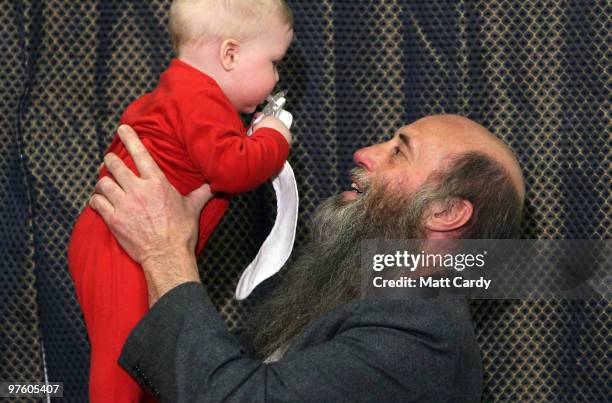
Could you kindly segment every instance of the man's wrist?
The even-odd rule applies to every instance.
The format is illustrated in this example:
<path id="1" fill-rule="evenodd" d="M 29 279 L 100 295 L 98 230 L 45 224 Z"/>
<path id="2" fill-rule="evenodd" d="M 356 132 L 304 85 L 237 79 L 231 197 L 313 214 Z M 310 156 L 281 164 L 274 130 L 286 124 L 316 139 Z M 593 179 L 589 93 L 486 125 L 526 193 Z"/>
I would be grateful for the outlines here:
<path id="1" fill-rule="evenodd" d="M 179 285 L 188 282 L 201 282 L 199 276 L 195 254 L 186 250 L 177 250 L 163 251 L 150 256 L 141 263 L 146 279 L 148 290 L 150 307 L 167 292 Z"/>

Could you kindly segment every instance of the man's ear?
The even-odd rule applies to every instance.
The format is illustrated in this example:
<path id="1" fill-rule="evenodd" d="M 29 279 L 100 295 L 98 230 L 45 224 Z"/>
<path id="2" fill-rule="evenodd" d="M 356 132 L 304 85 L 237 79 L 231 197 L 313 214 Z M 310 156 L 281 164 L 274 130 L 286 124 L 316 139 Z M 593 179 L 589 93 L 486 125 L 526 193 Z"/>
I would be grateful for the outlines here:
<path id="1" fill-rule="evenodd" d="M 426 229 L 433 232 L 449 232 L 457 230 L 464 226 L 473 215 L 473 206 L 471 202 L 465 199 L 459 198 L 453 198 L 449 200 L 432 202 L 428 210 L 427 218 L 424 224 Z"/>
<path id="2" fill-rule="evenodd" d="M 225 39 L 221 44 L 219 52 L 220 62 L 222 66 L 225 71 L 229 71 L 233 70 L 239 58 L 239 53 L 240 47 L 238 41 L 234 39 Z"/>

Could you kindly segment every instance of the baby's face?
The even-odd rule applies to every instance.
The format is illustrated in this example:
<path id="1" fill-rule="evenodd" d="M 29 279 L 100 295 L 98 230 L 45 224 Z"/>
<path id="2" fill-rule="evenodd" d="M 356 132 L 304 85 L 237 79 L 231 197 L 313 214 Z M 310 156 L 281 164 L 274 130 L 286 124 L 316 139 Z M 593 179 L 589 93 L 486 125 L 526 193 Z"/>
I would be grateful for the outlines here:
<path id="1" fill-rule="evenodd" d="M 232 73 L 233 77 L 224 91 L 239 112 L 246 113 L 253 113 L 258 105 L 263 102 L 273 90 L 279 78 L 277 66 L 284 56 L 293 38 L 293 31 L 290 27 L 279 22 L 271 24 L 259 35 L 241 44 L 239 55 L 239 62 Z"/>

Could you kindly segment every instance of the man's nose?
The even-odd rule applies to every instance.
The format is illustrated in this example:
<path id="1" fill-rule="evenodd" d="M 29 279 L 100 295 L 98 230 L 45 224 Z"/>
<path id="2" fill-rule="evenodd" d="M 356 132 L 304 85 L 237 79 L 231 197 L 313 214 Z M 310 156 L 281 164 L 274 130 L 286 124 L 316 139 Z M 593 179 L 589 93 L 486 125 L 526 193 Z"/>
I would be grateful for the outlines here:
<path id="1" fill-rule="evenodd" d="M 353 159 L 356 165 L 361 168 L 365 169 L 367 171 L 373 171 L 376 163 L 375 154 L 372 146 L 369 147 L 365 147 L 358 150 L 353 154 Z"/>

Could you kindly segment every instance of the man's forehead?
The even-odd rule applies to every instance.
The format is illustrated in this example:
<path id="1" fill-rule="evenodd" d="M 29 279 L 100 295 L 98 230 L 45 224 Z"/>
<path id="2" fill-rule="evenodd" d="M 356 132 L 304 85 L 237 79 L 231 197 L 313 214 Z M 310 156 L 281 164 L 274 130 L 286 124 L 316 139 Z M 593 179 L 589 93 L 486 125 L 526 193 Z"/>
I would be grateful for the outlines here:
<path id="1" fill-rule="evenodd" d="M 449 142 L 445 141 L 445 137 L 439 132 L 423 125 L 419 124 L 419 120 L 409 125 L 406 125 L 400 128 L 394 133 L 394 137 L 409 145 L 409 146 L 413 151 L 417 149 L 420 150 L 420 153 L 427 152 L 426 150 L 435 151 L 440 154 L 446 154 Z"/>
<path id="2" fill-rule="evenodd" d="M 412 144 L 418 144 L 420 147 L 435 148 L 440 152 L 463 152 L 473 149 L 475 150 L 482 141 L 482 133 L 474 130 L 466 130 L 465 124 L 464 120 L 448 119 L 444 116 L 433 116 L 420 119 L 408 125 L 403 126 L 396 131 L 395 136 L 405 136 L 409 138 Z"/>
<path id="3" fill-rule="evenodd" d="M 417 125 L 418 121 L 411 124 L 403 126 L 396 130 L 396 131 L 393 136 L 398 136 L 401 134 L 405 134 L 403 135 L 410 136 L 416 134 L 421 134 L 422 131 L 418 124 Z"/>

